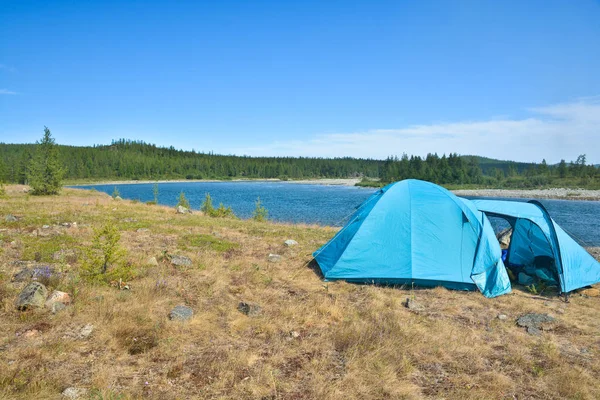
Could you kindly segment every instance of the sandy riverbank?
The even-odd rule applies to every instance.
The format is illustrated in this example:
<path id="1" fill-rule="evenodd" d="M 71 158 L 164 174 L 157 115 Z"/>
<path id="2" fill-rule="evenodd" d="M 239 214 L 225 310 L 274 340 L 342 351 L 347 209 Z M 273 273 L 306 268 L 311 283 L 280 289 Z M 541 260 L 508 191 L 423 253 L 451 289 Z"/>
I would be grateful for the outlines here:
<path id="1" fill-rule="evenodd" d="M 600 190 L 575 189 L 557 188 L 551 188 L 549 189 L 534 189 L 528 190 L 506 189 L 484 189 L 462 190 L 454 190 L 453 193 L 459 196 L 490 197 L 521 198 L 554 199 L 579 200 L 591 200 L 600 201 Z"/>

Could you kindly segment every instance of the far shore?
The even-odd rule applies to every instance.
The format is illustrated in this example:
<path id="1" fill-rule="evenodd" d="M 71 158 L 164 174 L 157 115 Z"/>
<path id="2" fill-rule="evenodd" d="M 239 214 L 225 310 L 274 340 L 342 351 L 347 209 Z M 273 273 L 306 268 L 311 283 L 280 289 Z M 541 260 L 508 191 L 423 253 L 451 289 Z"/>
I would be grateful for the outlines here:
<path id="1" fill-rule="evenodd" d="M 458 196 L 477 197 L 526 198 L 549 199 L 577 200 L 600 201 L 600 190 L 560 188 L 550 188 L 546 189 L 459 189 L 451 191 Z M 71 186 L 107 185 L 134 184 L 170 183 L 217 182 L 272 182 L 292 184 L 354 186 L 361 180 L 358 178 L 346 178 L 344 179 L 319 179 L 297 180 L 263 179 L 243 179 L 221 180 L 160 180 L 156 181 L 148 180 L 117 180 L 67 184 Z"/>

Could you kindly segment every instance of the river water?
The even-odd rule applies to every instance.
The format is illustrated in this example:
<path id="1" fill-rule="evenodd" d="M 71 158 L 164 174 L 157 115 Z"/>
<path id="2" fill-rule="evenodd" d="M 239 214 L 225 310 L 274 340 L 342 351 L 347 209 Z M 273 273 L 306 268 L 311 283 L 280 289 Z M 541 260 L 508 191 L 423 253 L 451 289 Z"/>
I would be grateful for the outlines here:
<path id="1" fill-rule="evenodd" d="M 347 186 L 333 186 L 276 182 L 266 182 L 254 181 L 250 182 L 179 182 L 159 183 L 159 204 L 175 206 L 182 190 L 193 208 L 198 211 L 206 193 L 210 193 L 215 207 L 220 203 L 231 207 L 237 216 L 244 218 L 250 218 L 255 207 L 255 201 L 259 196 L 263 206 L 269 211 L 269 219 L 280 222 L 302 223 L 335 226 L 342 226 L 355 209 L 373 192 L 374 188 L 363 188 Z M 554 220 L 583 246 L 600 246 L 600 201 L 560 200 L 540 199 Z M 117 188 L 122 198 L 144 202 L 154 200 L 153 184 L 143 184 L 94 185 L 78 186 L 78 188 L 94 189 L 110 194 Z M 525 201 L 517 199 L 504 199 L 512 201 Z"/>

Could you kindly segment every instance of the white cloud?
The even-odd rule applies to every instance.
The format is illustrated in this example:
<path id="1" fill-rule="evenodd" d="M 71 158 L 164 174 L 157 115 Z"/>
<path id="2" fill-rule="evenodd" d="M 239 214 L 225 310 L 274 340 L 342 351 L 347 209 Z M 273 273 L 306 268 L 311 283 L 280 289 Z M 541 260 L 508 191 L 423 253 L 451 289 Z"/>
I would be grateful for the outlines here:
<path id="1" fill-rule="evenodd" d="M 0 89 L 0 95 L 15 95 L 18 93 L 16 92 L 5 89 Z"/>
<path id="2" fill-rule="evenodd" d="M 544 159 L 552 163 L 560 161 L 560 159 L 573 160 L 580 154 L 587 154 L 588 162 L 600 163 L 600 97 L 579 99 L 573 102 L 529 109 L 530 117 L 522 119 L 497 118 L 480 121 L 466 121 L 415 125 L 391 129 L 374 129 L 362 132 L 323 134 L 304 140 L 278 141 L 261 145 L 228 149 L 226 153 L 266 156 L 368 157 L 381 159 L 391 155 L 400 155 L 404 152 L 423 156 L 430 152 L 444 153 L 475 154 L 494 158 L 538 162 Z"/>

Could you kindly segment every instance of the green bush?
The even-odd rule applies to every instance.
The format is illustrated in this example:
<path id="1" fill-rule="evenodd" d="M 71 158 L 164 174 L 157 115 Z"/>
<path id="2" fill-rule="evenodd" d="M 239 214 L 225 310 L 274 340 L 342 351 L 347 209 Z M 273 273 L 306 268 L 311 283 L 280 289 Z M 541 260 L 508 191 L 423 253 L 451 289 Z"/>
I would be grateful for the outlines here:
<path id="1" fill-rule="evenodd" d="M 253 212 L 253 216 L 252 218 L 256 221 L 260 222 L 265 221 L 268 219 L 268 210 L 264 207 L 262 206 L 261 202 L 260 197 L 257 197 L 257 199 L 255 203 L 255 209 Z"/>
<path id="2" fill-rule="evenodd" d="M 212 199 L 209 193 L 206 193 L 204 202 L 202 203 L 200 208 L 202 212 L 209 216 L 213 215 L 215 210 L 212 203 Z"/>
<path id="3" fill-rule="evenodd" d="M 120 197 L 120 193 L 117 187 L 115 186 L 114 185 L 114 189 L 112 193 L 112 198 L 115 199 L 117 198 L 115 197 Z"/>
<path id="4" fill-rule="evenodd" d="M 176 206 L 177 207 L 181 206 L 186 208 L 189 209 L 190 209 L 190 204 L 186 197 L 184 192 L 182 191 L 179 196 L 178 202 Z"/>
<path id="5" fill-rule="evenodd" d="M 206 193 L 205 199 L 201 206 L 201 211 L 206 215 L 211 217 L 222 218 L 237 218 L 233 211 L 230 207 L 225 207 L 221 202 L 218 208 L 215 209 L 212 202 L 212 199 L 209 193 Z"/>
<path id="6" fill-rule="evenodd" d="M 134 277 L 130 267 L 124 263 L 125 251 L 119 246 L 120 234 L 115 226 L 111 224 L 106 224 L 99 228 L 94 230 L 94 237 L 92 241 L 92 245 L 85 250 L 85 259 L 82 265 L 82 275 L 89 281 L 99 283 L 107 283 L 113 280 L 122 279 L 126 281 Z"/>

